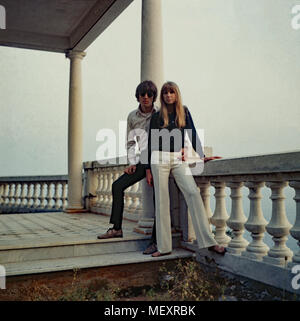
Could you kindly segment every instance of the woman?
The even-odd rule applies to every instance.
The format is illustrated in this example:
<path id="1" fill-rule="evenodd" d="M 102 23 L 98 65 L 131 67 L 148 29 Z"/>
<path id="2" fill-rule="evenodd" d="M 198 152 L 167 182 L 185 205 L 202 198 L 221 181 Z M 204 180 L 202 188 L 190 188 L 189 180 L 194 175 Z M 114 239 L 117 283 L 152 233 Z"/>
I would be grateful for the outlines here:
<path id="1" fill-rule="evenodd" d="M 154 257 L 170 254 L 172 250 L 172 243 L 171 226 L 169 208 L 169 202 L 168 183 L 171 171 L 179 188 L 182 192 L 188 205 L 194 228 L 199 248 L 206 248 L 220 254 L 224 254 L 227 250 L 223 247 L 218 245 L 211 232 L 205 209 L 199 192 L 186 159 L 184 144 L 186 131 L 194 149 L 203 160 L 206 161 L 220 157 L 214 157 L 205 159 L 203 154 L 202 147 L 193 123 L 191 115 L 187 108 L 183 106 L 179 89 L 175 83 L 168 82 L 163 85 L 160 95 L 161 109 L 152 116 L 150 123 L 149 139 L 148 146 L 149 166 L 146 171 L 146 176 L 147 182 L 150 186 L 154 182 L 155 195 L 157 247 L 158 250 L 151 255 Z"/>

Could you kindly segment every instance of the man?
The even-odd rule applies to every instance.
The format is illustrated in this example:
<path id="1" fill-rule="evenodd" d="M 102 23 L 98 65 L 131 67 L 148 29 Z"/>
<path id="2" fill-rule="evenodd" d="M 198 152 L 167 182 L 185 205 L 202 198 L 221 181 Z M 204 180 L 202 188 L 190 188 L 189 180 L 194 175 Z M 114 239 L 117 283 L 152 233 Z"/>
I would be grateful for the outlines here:
<path id="1" fill-rule="evenodd" d="M 112 185 L 112 192 L 113 200 L 110 221 L 113 225 L 107 232 L 101 235 L 98 235 L 98 239 L 105 239 L 119 237 L 123 237 L 122 226 L 124 203 L 124 190 L 146 177 L 147 156 L 148 150 L 148 134 L 150 122 L 153 113 L 157 111 L 157 108 L 153 105 L 157 97 L 157 89 L 155 85 L 152 81 L 144 81 L 137 86 L 135 95 L 139 104 L 138 108 L 129 114 L 127 120 L 127 155 L 130 166 L 124 170 L 124 174 L 117 179 Z M 147 254 L 151 254 L 157 251 L 156 242 L 156 232 L 155 225 L 154 223 L 152 234 L 151 242 L 147 249 L 142 253 Z M 136 139 L 138 143 L 138 148 L 140 152 L 140 157 L 135 153 Z"/>

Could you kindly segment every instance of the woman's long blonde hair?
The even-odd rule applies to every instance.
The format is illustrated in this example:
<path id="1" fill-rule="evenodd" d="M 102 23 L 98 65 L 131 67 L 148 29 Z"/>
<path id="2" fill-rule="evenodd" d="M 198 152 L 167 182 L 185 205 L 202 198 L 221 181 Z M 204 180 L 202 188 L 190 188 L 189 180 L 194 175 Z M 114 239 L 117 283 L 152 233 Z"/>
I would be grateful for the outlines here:
<path id="1" fill-rule="evenodd" d="M 163 93 L 167 90 L 173 90 L 175 93 L 176 98 L 175 103 L 175 108 L 176 116 L 175 120 L 176 124 L 179 128 L 185 127 L 186 123 L 185 118 L 185 111 L 182 103 L 181 94 L 179 88 L 176 83 L 169 81 L 162 86 L 160 93 L 160 100 L 161 104 L 160 113 L 160 117 L 163 121 L 163 127 L 167 127 L 169 123 L 168 116 L 168 112 L 166 104 L 163 98 Z"/>

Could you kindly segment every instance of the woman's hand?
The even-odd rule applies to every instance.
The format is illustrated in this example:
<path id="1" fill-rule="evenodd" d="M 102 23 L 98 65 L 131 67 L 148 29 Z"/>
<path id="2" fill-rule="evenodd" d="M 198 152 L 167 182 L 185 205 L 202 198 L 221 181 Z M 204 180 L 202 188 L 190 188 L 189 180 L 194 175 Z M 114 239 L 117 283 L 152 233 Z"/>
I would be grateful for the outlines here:
<path id="1" fill-rule="evenodd" d="M 208 162 L 208 161 L 217 159 L 221 159 L 223 157 L 217 156 L 214 156 L 210 157 L 205 157 L 204 159 L 204 163 Z"/>
<path id="2" fill-rule="evenodd" d="M 184 161 L 186 161 L 187 157 L 185 156 L 187 155 L 186 150 L 187 149 L 183 148 L 181 150 L 181 156 L 177 159 Z"/>
<path id="3" fill-rule="evenodd" d="M 148 185 L 152 187 L 153 185 L 153 177 L 150 169 L 146 169 L 146 180 L 148 184 Z"/>

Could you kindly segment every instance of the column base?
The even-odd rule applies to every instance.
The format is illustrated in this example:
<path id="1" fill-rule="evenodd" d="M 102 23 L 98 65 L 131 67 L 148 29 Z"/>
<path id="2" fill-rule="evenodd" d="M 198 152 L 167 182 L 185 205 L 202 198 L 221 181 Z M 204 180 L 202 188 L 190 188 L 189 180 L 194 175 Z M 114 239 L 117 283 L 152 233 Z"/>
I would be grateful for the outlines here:
<path id="1" fill-rule="evenodd" d="M 280 266 L 284 266 L 292 260 L 284 260 L 286 259 L 281 257 L 279 258 L 272 257 L 268 256 L 264 256 L 266 257 L 263 257 L 263 262 L 274 265 Z"/>
<path id="2" fill-rule="evenodd" d="M 133 231 L 137 233 L 147 235 L 151 235 L 152 233 L 152 228 L 142 227 L 138 227 L 140 226 L 136 227 L 135 227 Z"/>
<path id="3" fill-rule="evenodd" d="M 63 211 L 66 213 L 85 213 L 90 212 L 86 209 L 82 208 L 67 208 Z"/>
<path id="4" fill-rule="evenodd" d="M 287 267 L 291 269 L 295 266 L 296 266 L 300 265 L 300 262 L 290 261 L 289 263 L 288 261 Z"/>
<path id="5" fill-rule="evenodd" d="M 241 251 L 241 256 L 252 260 L 258 261 L 262 261 L 263 257 L 267 254 L 266 253 L 262 253 L 252 252 L 246 250 L 242 252 Z"/>

